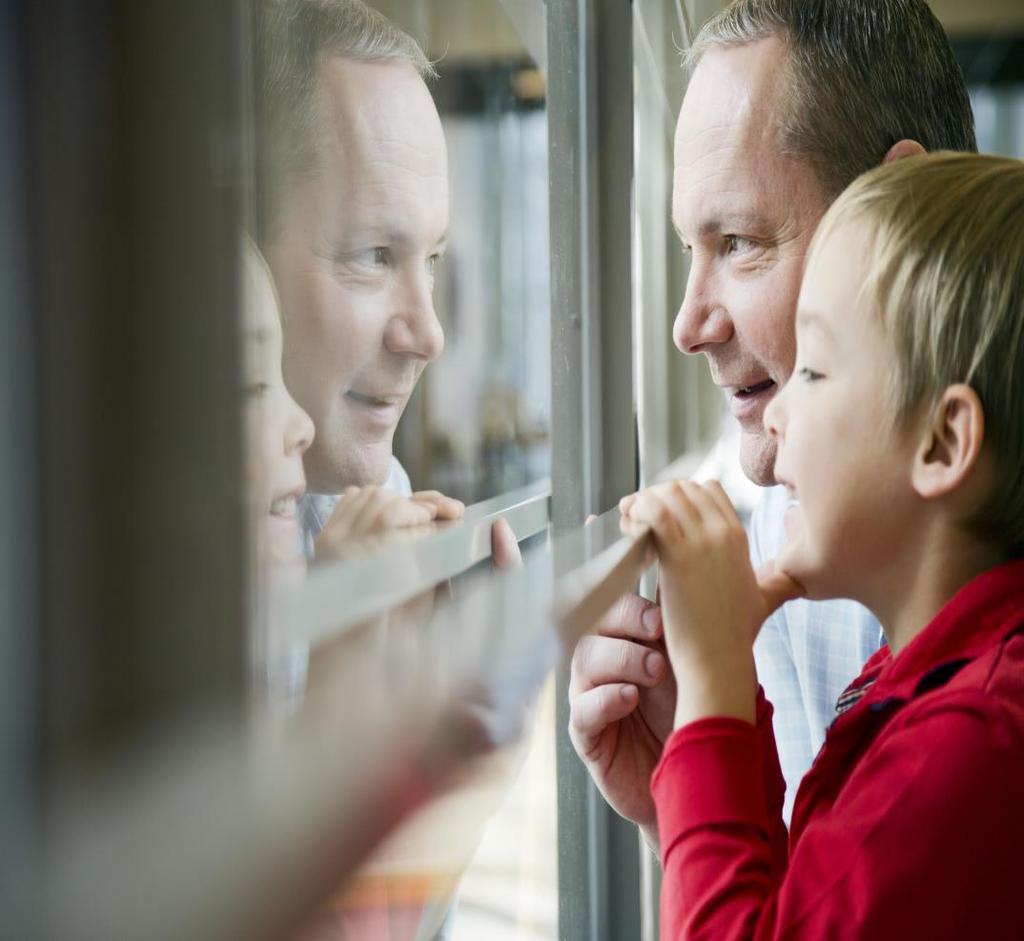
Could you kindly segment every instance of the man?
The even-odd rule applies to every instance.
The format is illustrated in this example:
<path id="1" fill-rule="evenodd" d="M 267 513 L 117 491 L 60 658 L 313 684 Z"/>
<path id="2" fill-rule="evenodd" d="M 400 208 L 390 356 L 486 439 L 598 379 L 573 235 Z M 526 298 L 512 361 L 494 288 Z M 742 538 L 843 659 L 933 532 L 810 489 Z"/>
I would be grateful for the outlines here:
<path id="1" fill-rule="evenodd" d="M 763 410 L 792 371 L 795 349 L 794 318 L 805 253 L 820 218 L 845 185 L 874 165 L 931 149 L 976 150 L 970 105 L 963 79 L 943 31 L 923 0 L 737 0 L 703 28 L 691 51 L 692 78 L 681 109 L 676 133 L 673 223 L 692 262 L 687 289 L 672 335 L 685 354 L 703 353 L 741 428 L 741 461 L 747 477 L 763 487 L 774 485 L 775 442 L 763 431 Z M 654 606 L 632 597 L 623 600 L 597 633 L 580 643 L 573 660 L 570 733 L 575 746 L 610 805 L 639 824 L 652 848 L 657 846 L 649 779 L 671 727 L 675 688 L 660 643 L 660 614 Z M 786 605 L 764 625 L 755 648 L 759 678 L 775 708 L 775 730 L 787 784 L 787 820 L 796 788 L 821 743 L 838 696 L 882 640 L 879 626 L 864 609 L 849 602 L 814 603 L 799 600 Z M 784 539 L 785 492 L 768 490 L 752 521 L 751 544 L 756 564 L 770 560 Z"/>
<path id="2" fill-rule="evenodd" d="M 391 452 L 394 431 L 424 367 L 441 354 L 445 339 L 432 302 L 433 267 L 444 252 L 449 219 L 447 149 L 440 118 L 425 81 L 436 73 L 416 42 L 360 0 L 272 0 L 265 5 L 261 24 L 265 71 L 261 99 L 268 159 L 263 175 L 263 246 L 281 297 L 285 328 L 284 372 L 287 385 L 317 427 L 315 443 L 304 459 L 310 493 L 301 506 L 301 523 L 309 553 L 345 488 L 375 485 L 407 496 L 412 491 L 407 476 Z M 461 504 L 435 493 L 414 495 L 444 517 L 461 515 Z"/>

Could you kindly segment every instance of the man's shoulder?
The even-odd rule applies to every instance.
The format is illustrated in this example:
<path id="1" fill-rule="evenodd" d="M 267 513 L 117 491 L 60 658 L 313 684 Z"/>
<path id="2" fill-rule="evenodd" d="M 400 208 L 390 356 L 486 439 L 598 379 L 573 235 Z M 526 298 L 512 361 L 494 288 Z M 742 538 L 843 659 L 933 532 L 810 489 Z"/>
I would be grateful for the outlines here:
<path id="1" fill-rule="evenodd" d="M 789 500 L 788 493 L 783 486 L 774 486 L 765 489 L 752 514 L 749 531 L 752 557 L 756 566 L 776 556 L 786 541 L 785 516 Z"/>

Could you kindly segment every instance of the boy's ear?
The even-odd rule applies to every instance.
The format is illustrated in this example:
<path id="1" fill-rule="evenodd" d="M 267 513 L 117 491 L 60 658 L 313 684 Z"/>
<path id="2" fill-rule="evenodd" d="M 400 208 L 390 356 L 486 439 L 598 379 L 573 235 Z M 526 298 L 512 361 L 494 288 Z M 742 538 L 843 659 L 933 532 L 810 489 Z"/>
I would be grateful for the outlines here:
<path id="1" fill-rule="evenodd" d="M 977 464 L 980 456 L 984 439 L 984 412 L 980 399 L 974 390 L 965 384 L 957 384 L 946 388 L 924 428 L 921 443 L 915 456 L 911 482 L 916 492 L 925 499 L 934 499 L 945 495 L 959 488 Z"/>
<path id="2" fill-rule="evenodd" d="M 920 156 L 926 154 L 926 150 L 918 141 L 911 139 L 901 139 L 894 144 L 888 151 L 882 160 L 882 164 L 887 164 L 907 157 Z"/>

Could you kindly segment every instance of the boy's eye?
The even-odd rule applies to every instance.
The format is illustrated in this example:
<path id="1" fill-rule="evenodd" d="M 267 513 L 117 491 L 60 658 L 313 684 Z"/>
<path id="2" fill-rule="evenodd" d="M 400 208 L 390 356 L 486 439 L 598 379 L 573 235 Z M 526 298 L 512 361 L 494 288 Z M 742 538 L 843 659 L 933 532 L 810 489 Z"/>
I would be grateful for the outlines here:
<path id="1" fill-rule="evenodd" d="M 264 381 L 258 381 L 252 383 L 245 387 L 244 394 L 247 398 L 252 398 L 256 399 L 261 398 L 270 390 L 270 384 Z"/>
<path id="2" fill-rule="evenodd" d="M 809 368 L 804 367 L 798 370 L 798 374 L 807 382 L 814 382 L 825 378 L 824 375 Z"/>

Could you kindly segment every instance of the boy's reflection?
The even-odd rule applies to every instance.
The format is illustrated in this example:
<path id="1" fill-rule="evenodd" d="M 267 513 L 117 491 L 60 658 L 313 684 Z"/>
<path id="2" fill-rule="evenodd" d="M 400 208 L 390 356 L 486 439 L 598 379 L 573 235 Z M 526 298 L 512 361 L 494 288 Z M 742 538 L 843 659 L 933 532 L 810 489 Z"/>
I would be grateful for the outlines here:
<path id="1" fill-rule="evenodd" d="M 244 397 L 248 438 L 250 443 L 249 494 L 253 504 L 260 558 L 277 574 L 305 570 L 304 558 L 299 551 L 299 535 L 296 520 L 296 505 L 306 489 L 302 457 L 314 439 L 314 426 L 308 415 L 295 402 L 286 388 L 282 373 L 282 336 L 279 310 L 270 271 L 252 241 L 246 237 L 243 242 L 241 289 L 244 324 L 245 380 Z"/>

